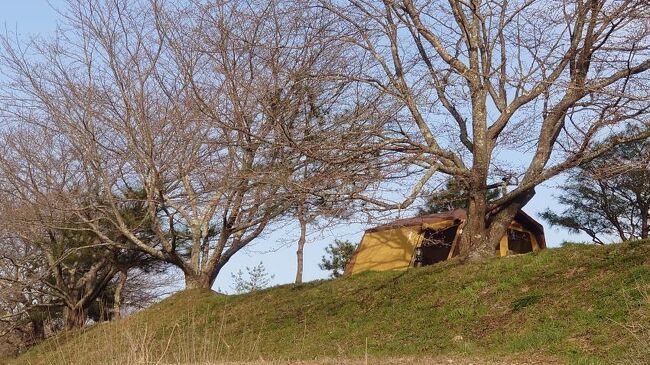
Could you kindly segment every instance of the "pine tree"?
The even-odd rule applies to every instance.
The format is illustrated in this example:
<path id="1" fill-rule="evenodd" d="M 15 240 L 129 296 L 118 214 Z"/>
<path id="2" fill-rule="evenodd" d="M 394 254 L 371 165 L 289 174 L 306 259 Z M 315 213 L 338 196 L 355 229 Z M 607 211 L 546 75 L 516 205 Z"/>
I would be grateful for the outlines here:
<path id="1" fill-rule="evenodd" d="M 327 255 L 322 257 L 322 260 L 319 266 L 322 270 L 331 271 L 330 276 L 334 278 L 340 277 L 344 272 L 347 265 L 351 259 L 356 249 L 356 245 L 347 240 L 337 240 L 332 244 L 328 245 L 325 250 Z"/>

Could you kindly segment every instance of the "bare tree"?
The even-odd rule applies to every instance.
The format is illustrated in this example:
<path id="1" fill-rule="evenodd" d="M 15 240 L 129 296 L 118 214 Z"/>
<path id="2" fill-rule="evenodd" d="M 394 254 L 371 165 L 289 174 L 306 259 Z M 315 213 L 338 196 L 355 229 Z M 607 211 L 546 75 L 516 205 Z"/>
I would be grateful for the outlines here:
<path id="1" fill-rule="evenodd" d="M 354 207 L 348 199 L 341 199 L 340 194 L 345 192 L 345 183 L 348 187 L 355 185 L 341 181 L 341 177 L 356 178 L 355 182 L 368 181 L 365 176 L 359 176 L 355 173 L 346 174 L 334 167 L 337 165 L 330 165 L 336 170 L 326 175 L 316 174 L 324 178 L 312 182 L 303 193 L 297 193 L 296 205 L 292 210 L 294 219 L 298 222 L 299 232 L 296 253 L 296 269 L 295 284 L 303 283 L 304 259 L 304 251 L 307 240 L 308 232 L 310 228 L 316 231 L 341 223 L 354 214 Z M 328 180 L 339 177 L 338 181 Z M 328 181 L 331 186 L 327 187 Z"/>
<path id="2" fill-rule="evenodd" d="M 330 32 L 331 22 L 294 3 L 274 1 L 162 3 L 156 2 L 106 2 L 96 0 L 80 2 L 71 1 L 66 12 L 66 26 L 53 41 L 36 41 L 26 48 L 4 38 L 2 61 L 9 81 L 5 88 L 4 116 L 12 123 L 49 131 L 77 158 L 70 178 L 84 180 L 97 198 L 84 199 L 82 194 L 62 194 L 56 208 L 74 217 L 107 246 L 136 249 L 183 270 L 187 288 L 209 288 L 224 265 L 238 252 L 294 207 L 302 194 L 319 194 L 312 184 L 331 170 L 302 175 L 305 158 L 327 144 L 318 160 L 355 165 L 346 151 L 354 151 L 354 157 L 367 155 L 366 141 L 374 143 L 373 122 L 367 117 L 374 112 L 374 100 L 359 102 L 350 83 L 319 77 L 329 70 L 348 68 L 342 55 L 341 42 L 325 41 L 319 35 Z M 326 123 L 309 133 L 300 122 L 314 113 L 314 92 L 319 93 L 319 106 L 337 106 L 330 115 L 345 115 L 344 123 Z M 135 201 L 147 208 L 148 215 L 130 225 L 122 207 Z M 347 150 L 332 148 L 337 142 L 350 147 L 353 140 L 358 145 Z M 123 242 L 106 233 L 109 226 L 118 231 Z M 141 237 L 144 229 L 154 233 L 155 239 Z M 321 119 L 311 116 L 311 125 L 319 126 Z M 327 186 L 345 181 L 331 177 Z M 144 192 L 140 197 L 127 194 L 134 191 Z"/>
<path id="3" fill-rule="evenodd" d="M 53 135 L 44 130 L 38 135 L 16 130 L 5 132 L 2 139 L 3 145 L 0 161 L 0 194 L 3 203 L 0 209 L 3 231 L 7 233 L 5 240 L 10 240 L 15 247 L 29 247 L 36 256 L 38 264 L 43 265 L 47 270 L 40 268 L 31 273 L 29 280 L 17 282 L 32 290 L 39 288 L 52 299 L 51 305 L 62 308 L 65 327 L 71 329 L 83 326 L 86 320 L 85 310 L 95 301 L 117 272 L 114 264 L 114 253 L 99 237 L 85 229 L 80 220 L 61 209 L 57 201 L 70 191 L 79 192 L 84 184 L 74 172 L 77 160 L 69 154 L 66 148 L 59 145 Z M 80 202 L 87 200 L 87 196 L 75 196 Z"/>
<path id="4" fill-rule="evenodd" d="M 66 329 L 78 328 L 84 325 L 86 321 L 89 307 L 94 304 L 106 288 L 117 272 L 116 266 L 112 265 L 113 253 L 109 250 L 103 249 L 96 239 L 72 230 L 68 226 L 64 231 L 46 227 L 50 225 L 29 225 L 22 228 L 11 227 L 15 240 L 23 241 L 15 245 L 32 247 L 36 255 L 32 260 L 32 271 L 24 272 L 27 276 L 15 280 L 14 284 L 29 292 L 36 292 L 51 299 L 45 303 L 40 303 L 41 307 L 50 307 L 55 310 L 62 310 L 64 324 Z M 25 257 L 21 257 L 11 263 L 21 262 L 26 264 Z M 29 309 L 27 314 L 32 315 L 36 308 Z M 24 225 L 28 220 L 24 219 L 17 219 Z M 26 265 L 21 265 L 22 270 L 28 269 Z M 15 209 L 13 215 L 21 215 Z"/>
<path id="5" fill-rule="evenodd" d="M 515 213 L 531 199 L 537 185 L 568 169 L 600 156 L 615 145 L 630 140 L 648 138 L 650 43 L 649 13 L 646 0 L 608 1 L 604 0 L 554 1 L 415 1 L 411 0 L 374 2 L 365 0 L 323 1 L 316 3 L 337 15 L 350 43 L 356 45 L 361 56 L 371 61 L 357 74 L 337 74 L 342 78 L 359 82 L 384 92 L 402 105 L 402 113 L 391 132 L 400 137 L 404 152 L 411 155 L 420 175 L 404 202 L 391 204 L 368 194 L 356 194 L 356 198 L 366 200 L 386 209 L 406 208 L 433 177 L 440 174 L 454 177 L 468 193 L 468 218 L 462 234 L 461 254 L 472 257 L 490 256 Z M 491 183 L 504 178 L 513 188 L 498 199 L 488 202 L 486 194 Z M 638 126 L 640 132 L 630 137 L 622 134 L 626 123 Z"/>
<path id="6" fill-rule="evenodd" d="M 123 296 L 121 288 L 127 283 L 127 274 L 131 269 L 161 272 L 164 267 L 147 256 L 128 248 L 126 238 L 112 225 L 102 225 L 101 232 L 113 242 L 122 242 L 120 247 L 111 244 L 88 228 L 86 221 L 97 216 L 92 210 L 98 196 L 95 184 L 83 178 L 79 156 L 58 138 L 58 134 L 45 128 L 17 129 L 3 133 L 0 157 L 0 225 L 4 244 L 22 249 L 13 251 L 15 255 L 5 256 L 4 269 L 9 268 L 9 274 L 0 276 L 19 292 L 38 293 L 41 300 L 24 303 L 26 313 L 33 319 L 38 308 L 61 312 L 66 329 L 79 328 L 85 324 L 89 316 L 104 320 L 113 319 L 113 312 L 98 305 L 111 292 L 111 301 L 118 307 Z M 119 208 L 127 226 L 143 240 L 156 240 L 151 232 L 134 224 L 145 221 L 146 211 L 142 204 L 124 203 Z M 21 275 L 12 279 L 10 273 Z M 119 274 L 120 280 L 114 278 Z"/>
<path id="7" fill-rule="evenodd" d="M 4 351 L 18 352 L 46 338 L 46 329 L 48 322 L 56 321 L 60 315 L 59 307 L 51 303 L 52 296 L 48 295 L 44 284 L 37 279 L 45 274 L 47 269 L 38 253 L 30 247 L 9 239 L 3 231 L 0 241 L 2 243 L 0 255 L 0 337 L 8 346 Z"/>
<path id="8" fill-rule="evenodd" d="M 384 165 L 389 164 L 390 159 L 378 155 L 381 139 L 375 138 L 380 135 L 383 122 L 372 112 L 356 110 L 352 113 L 331 110 L 341 96 L 337 93 L 333 96 L 327 94 L 325 100 L 315 97 L 310 97 L 309 106 L 300 120 L 295 122 L 290 130 L 285 129 L 279 142 L 284 143 L 299 152 L 299 168 L 287 182 L 287 190 L 292 193 L 294 204 L 289 210 L 288 218 L 298 222 L 299 232 L 296 254 L 297 265 L 295 283 L 301 283 L 303 278 L 304 258 L 304 249 L 307 241 L 308 229 L 319 230 L 339 224 L 353 216 L 358 209 L 349 196 L 358 191 L 362 191 L 383 178 Z M 306 84 L 314 84 L 313 79 L 300 80 Z M 351 116 L 358 119 L 352 123 L 348 123 Z M 372 107 L 379 109 L 373 101 Z"/>

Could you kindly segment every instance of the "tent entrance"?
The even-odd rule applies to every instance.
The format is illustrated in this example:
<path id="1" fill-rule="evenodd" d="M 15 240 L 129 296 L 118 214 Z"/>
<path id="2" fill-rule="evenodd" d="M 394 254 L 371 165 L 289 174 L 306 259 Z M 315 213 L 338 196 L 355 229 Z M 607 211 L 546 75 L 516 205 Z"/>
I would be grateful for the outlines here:
<path id="1" fill-rule="evenodd" d="M 423 233 L 423 238 L 421 244 L 415 249 L 413 266 L 424 266 L 431 265 L 438 262 L 446 260 L 449 256 L 458 227 L 457 225 L 441 230 L 426 229 Z"/>
<path id="2" fill-rule="evenodd" d="M 533 251 L 531 237 L 529 233 L 512 229 L 507 229 L 508 243 L 508 250 L 514 253 L 519 254 L 531 252 Z"/>

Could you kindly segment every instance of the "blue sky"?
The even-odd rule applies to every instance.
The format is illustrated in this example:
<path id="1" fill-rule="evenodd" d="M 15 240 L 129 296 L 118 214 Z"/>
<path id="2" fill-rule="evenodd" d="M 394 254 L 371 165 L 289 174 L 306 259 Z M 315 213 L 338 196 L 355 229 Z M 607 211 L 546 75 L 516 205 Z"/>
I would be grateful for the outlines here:
<path id="1" fill-rule="evenodd" d="M 60 0 L 53 0 L 49 1 L 43 0 L 0 0 L 0 24 L 11 32 L 15 30 L 24 35 L 33 34 L 41 34 L 43 35 L 51 33 L 55 30 L 56 22 L 56 13 L 50 4 L 56 7 L 60 7 L 64 5 L 64 1 Z"/>
<path id="2" fill-rule="evenodd" d="M 262 261 L 270 274 L 274 275 L 273 284 L 291 283 L 295 276 L 295 248 L 292 243 L 296 241 L 299 233 L 297 227 L 289 226 L 267 235 L 237 255 L 227 264 L 215 283 L 215 288 L 230 292 L 232 273 L 249 266 L 251 267 Z M 46 36 L 53 33 L 56 27 L 56 20 L 58 16 L 53 8 L 64 6 L 64 0 L 0 0 L 0 24 L 11 33 L 17 32 L 22 36 L 37 35 Z M 323 278 L 328 275 L 317 267 L 326 246 L 337 238 L 358 242 L 365 229 L 369 228 L 369 224 L 346 224 L 320 232 L 313 232 L 309 235 L 305 255 L 305 266 L 304 277 L 306 281 Z M 538 214 L 548 208 L 559 208 L 551 195 L 559 193 L 555 187 L 560 181 L 553 180 L 537 188 L 537 194 L 525 209 L 532 217 L 539 218 Z M 546 226 L 545 230 L 549 246 L 556 246 L 564 240 L 589 240 L 585 235 L 574 235 L 567 232 Z"/>

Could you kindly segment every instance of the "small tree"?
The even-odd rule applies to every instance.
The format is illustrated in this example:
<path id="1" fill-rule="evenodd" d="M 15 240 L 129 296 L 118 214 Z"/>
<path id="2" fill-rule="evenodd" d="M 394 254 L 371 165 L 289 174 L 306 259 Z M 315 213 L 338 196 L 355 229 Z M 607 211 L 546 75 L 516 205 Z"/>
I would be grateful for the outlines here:
<path id="1" fill-rule="evenodd" d="M 553 225 L 566 228 L 576 233 L 581 231 L 587 233 L 595 243 L 604 244 L 605 236 L 614 236 L 624 240 L 648 238 L 650 229 L 650 170 L 647 166 L 650 162 L 650 142 L 646 140 L 620 145 L 604 156 L 581 167 L 569 175 L 568 183 L 561 187 L 563 192 L 558 198 L 559 202 L 567 208 L 560 214 L 547 210 L 541 216 Z"/>
<path id="2" fill-rule="evenodd" d="M 69 150 L 56 143 L 57 138 L 48 132 L 36 135 L 19 130 L 3 133 L 0 137 L 2 148 L 0 155 L 0 245 L 4 248 L 0 254 L 0 288 L 8 284 L 17 295 L 7 304 L 18 309 L 16 318 L 27 317 L 31 320 L 35 339 L 45 338 L 43 323 L 54 314 L 61 318 L 66 329 L 81 328 L 88 319 L 107 320 L 114 317 L 123 301 L 123 289 L 128 279 L 127 274 L 130 269 L 163 271 L 165 264 L 127 246 L 128 239 L 114 225 L 97 223 L 98 229 L 106 239 L 88 229 L 85 220 L 97 222 L 98 210 L 91 208 L 72 210 L 63 202 L 75 198 L 80 206 L 102 205 L 102 200 L 95 193 L 97 188 L 92 181 L 80 179 L 69 172 L 79 167 L 78 160 Z M 140 191 L 127 190 L 122 193 L 129 199 L 116 207 L 123 216 L 122 222 L 143 241 L 152 242 L 156 237 L 149 227 L 149 212 L 139 197 L 144 194 Z M 109 301 L 114 309 L 105 308 Z M 115 245 L 108 242 L 118 242 L 124 245 Z"/>
<path id="3" fill-rule="evenodd" d="M 271 275 L 267 272 L 265 267 L 261 261 L 259 264 L 253 267 L 246 267 L 246 275 L 241 269 L 235 274 L 231 274 L 234 283 L 232 287 L 237 294 L 247 293 L 257 291 L 268 287 L 271 281 L 276 275 Z"/>
<path id="4" fill-rule="evenodd" d="M 344 272 L 347 265 L 350 261 L 356 249 L 356 245 L 347 240 L 337 240 L 332 244 L 328 245 L 325 250 L 327 255 L 322 257 L 322 262 L 318 265 L 322 270 L 331 271 L 330 277 L 335 278 L 340 277 Z"/>

